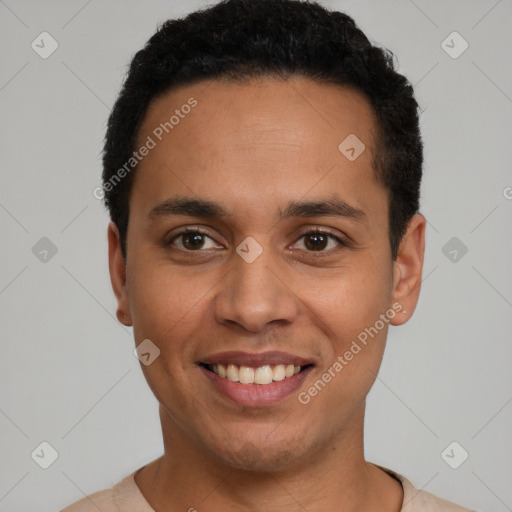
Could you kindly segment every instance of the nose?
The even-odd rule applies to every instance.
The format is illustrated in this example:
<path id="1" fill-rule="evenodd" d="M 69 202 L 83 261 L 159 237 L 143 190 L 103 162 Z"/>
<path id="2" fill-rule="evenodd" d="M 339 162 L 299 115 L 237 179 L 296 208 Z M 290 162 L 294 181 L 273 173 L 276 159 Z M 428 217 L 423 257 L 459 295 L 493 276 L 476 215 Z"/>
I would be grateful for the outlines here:
<path id="1" fill-rule="evenodd" d="M 251 332 L 260 332 L 270 322 L 289 324 L 296 318 L 299 308 L 299 298 L 284 280 L 284 274 L 279 262 L 275 262 L 275 257 L 270 249 L 264 249 L 260 256 L 250 264 L 236 253 L 233 256 L 232 266 L 226 275 L 216 296 L 214 309 L 216 321 L 222 324 L 236 324 Z"/>

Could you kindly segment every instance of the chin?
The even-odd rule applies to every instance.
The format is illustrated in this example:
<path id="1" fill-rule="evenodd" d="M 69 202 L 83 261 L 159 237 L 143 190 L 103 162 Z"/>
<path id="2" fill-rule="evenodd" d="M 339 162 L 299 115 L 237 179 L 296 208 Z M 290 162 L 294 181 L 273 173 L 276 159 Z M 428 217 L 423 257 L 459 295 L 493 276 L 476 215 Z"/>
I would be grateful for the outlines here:
<path id="1" fill-rule="evenodd" d="M 259 472 L 263 473 L 268 472 L 275 472 L 289 467 L 295 463 L 300 456 L 298 452 L 298 447 L 279 448 L 279 449 L 264 442 L 256 444 L 249 441 L 245 442 L 241 441 L 238 443 L 232 443 L 223 450 L 220 447 L 214 451 L 216 455 L 226 466 L 240 470 Z"/>

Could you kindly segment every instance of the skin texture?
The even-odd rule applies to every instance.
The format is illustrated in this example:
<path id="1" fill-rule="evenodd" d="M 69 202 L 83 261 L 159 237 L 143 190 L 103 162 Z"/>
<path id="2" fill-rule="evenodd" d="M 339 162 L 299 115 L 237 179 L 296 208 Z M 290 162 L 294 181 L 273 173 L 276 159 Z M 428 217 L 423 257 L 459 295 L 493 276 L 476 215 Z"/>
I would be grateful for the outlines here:
<path id="1" fill-rule="evenodd" d="M 199 103 L 143 160 L 137 169 L 129 202 L 130 214 L 127 242 L 127 261 L 123 262 L 117 228 L 112 222 L 108 230 L 111 281 L 118 302 L 117 317 L 124 325 L 133 326 L 136 344 L 150 338 L 162 353 L 150 366 L 141 366 L 148 384 L 159 401 L 165 454 L 137 473 L 135 482 L 156 512 L 195 509 L 213 511 L 335 510 L 400 511 L 403 495 L 401 484 L 363 458 L 364 400 L 375 380 L 383 356 L 388 324 L 306 405 L 299 403 L 296 392 L 270 407 L 241 407 L 217 392 L 197 365 L 207 355 L 231 349 L 255 353 L 276 349 L 304 357 L 316 365 L 298 390 L 305 391 L 349 348 L 353 340 L 396 303 L 403 309 L 388 323 L 399 326 L 411 317 L 418 299 L 423 261 L 425 220 L 419 213 L 412 218 L 395 262 L 391 257 L 388 230 L 388 194 L 373 172 L 375 120 L 366 97 L 350 89 L 295 77 L 286 81 L 269 78 L 241 82 L 207 81 L 168 92 L 152 102 L 138 136 L 140 143 L 192 96 Z M 214 201 L 230 213 L 224 219 L 181 216 L 148 217 L 153 207 L 166 199 L 179 196 Z M 335 197 L 364 212 L 360 218 L 326 216 L 278 218 L 289 201 L 324 201 Z M 365 143 L 366 150 L 352 163 L 337 148 L 350 133 Z M 253 263 L 246 263 L 235 250 L 250 235 L 264 251 Z M 317 226 L 348 242 L 346 246 L 329 237 L 318 251 L 303 234 Z M 187 237 L 173 238 L 183 228 L 198 228 L 207 234 L 202 247 L 186 245 Z"/>

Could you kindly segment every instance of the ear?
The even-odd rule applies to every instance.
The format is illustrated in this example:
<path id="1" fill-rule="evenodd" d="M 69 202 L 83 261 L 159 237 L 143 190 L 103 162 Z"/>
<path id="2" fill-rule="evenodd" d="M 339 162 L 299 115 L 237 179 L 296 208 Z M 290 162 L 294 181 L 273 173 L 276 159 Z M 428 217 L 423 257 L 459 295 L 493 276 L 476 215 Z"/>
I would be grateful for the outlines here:
<path id="1" fill-rule="evenodd" d="M 116 314 L 118 320 L 125 326 L 131 326 L 132 324 L 126 288 L 126 266 L 122 254 L 120 236 L 119 231 L 115 223 L 110 222 L 108 228 L 109 269 L 111 282 L 114 293 L 118 303 Z"/>
<path id="2" fill-rule="evenodd" d="M 393 296 L 394 302 L 399 304 L 403 307 L 399 312 L 390 322 L 393 325 L 401 325 L 408 321 L 412 315 L 418 302 L 421 284 L 425 245 L 425 234 L 426 220 L 424 216 L 420 214 L 416 214 L 411 218 L 406 232 L 400 244 L 399 250 L 394 264 L 393 273 Z"/>

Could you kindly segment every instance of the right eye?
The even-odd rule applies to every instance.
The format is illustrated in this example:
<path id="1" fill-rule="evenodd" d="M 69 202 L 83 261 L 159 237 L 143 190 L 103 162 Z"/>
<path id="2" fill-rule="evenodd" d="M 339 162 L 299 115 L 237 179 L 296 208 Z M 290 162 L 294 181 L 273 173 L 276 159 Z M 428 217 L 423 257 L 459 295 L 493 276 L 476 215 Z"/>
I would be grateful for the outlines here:
<path id="1" fill-rule="evenodd" d="M 175 234 L 165 245 L 169 247 L 176 245 L 178 249 L 188 252 L 196 252 L 207 249 L 211 249 L 216 247 L 215 243 L 210 247 L 204 247 L 206 241 L 205 238 L 215 242 L 209 235 L 204 232 L 197 229 L 190 229 L 190 228 Z M 175 244 L 176 240 L 180 243 Z"/>

